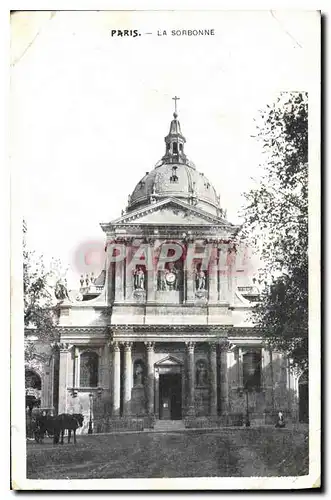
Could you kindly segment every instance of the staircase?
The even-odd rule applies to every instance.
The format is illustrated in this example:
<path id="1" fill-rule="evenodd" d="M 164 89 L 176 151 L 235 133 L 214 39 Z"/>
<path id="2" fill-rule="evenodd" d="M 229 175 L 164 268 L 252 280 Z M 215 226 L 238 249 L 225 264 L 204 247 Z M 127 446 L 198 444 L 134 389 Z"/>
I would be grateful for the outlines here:
<path id="1" fill-rule="evenodd" d="M 183 420 L 156 420 L 154 426 L 154 431 L 163 432 L 167 432 L 184 430 L 185 429 L 185 425 Z"/>

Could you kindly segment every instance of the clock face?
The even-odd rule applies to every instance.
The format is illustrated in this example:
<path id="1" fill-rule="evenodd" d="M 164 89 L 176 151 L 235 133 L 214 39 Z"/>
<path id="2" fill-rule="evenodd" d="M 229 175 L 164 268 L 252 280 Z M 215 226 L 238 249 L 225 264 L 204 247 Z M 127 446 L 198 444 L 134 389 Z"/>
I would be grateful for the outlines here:
<path id="1" fill-rule="evenodd" d="M 170 272 L 166 275 L 166 280 L 168 284 L 172 284 L 174 283 L 176 279 L 176 275 L 174 273 Z"/>

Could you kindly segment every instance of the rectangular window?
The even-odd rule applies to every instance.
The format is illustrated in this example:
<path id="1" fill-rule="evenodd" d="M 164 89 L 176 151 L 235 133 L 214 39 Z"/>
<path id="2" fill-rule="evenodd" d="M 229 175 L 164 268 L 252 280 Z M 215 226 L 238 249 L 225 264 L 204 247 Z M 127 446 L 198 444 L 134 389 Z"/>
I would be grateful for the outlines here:
<path id="1" fill-rule="evenodd" d="M 252 390 L 260 390 L 261 386 L 261 350 L 249 351 L 243 354 L 243 384 L 245 389 Z"/>
<path id="2" fill-rule="evenodd" d="M 177 143 L 173 143 L 173 153 L 176 154 L 178 153 L 178 145 Z"/>

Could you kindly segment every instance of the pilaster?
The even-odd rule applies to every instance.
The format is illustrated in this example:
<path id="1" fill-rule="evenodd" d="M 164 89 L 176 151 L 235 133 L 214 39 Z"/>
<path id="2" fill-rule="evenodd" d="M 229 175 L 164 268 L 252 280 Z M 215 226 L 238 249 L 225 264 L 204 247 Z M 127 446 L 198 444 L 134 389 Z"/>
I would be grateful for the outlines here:
<path id="1" fill-rule="evenodd" d="M 188 416 L 195 416 L 195 388 L 194 365 L 194 356 L 195 342 L 186 342 L 187 353 L 187 357 L 188 381 Z"/>
<path id="2" fill-rule="evenodd" d="M 217 354 L 216 343 L 211 343 L 210 346 L 210 403 L 210 412 L 211 416 L 217 416 Z"/>
<path id="3" fill-rule="evenodd" d="M 146 349 L 147 353 L 147 410 L 149 415 L 154 415 L 154 342 L 145 342 Z"/>

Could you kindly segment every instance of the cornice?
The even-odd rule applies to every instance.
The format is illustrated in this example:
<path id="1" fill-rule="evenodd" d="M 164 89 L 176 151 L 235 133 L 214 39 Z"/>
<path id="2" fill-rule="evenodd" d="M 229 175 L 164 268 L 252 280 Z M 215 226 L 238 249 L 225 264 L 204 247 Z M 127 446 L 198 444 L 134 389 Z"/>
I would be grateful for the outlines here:
<path id="1" fill-rule="evenodd" d="M 176 227 L 189 227 L 200 228 L 206 230 L 206 227 L 203 223 L 199 224 L 180 224 L 176 223 L 175 226 L 170 224 L 160 222 L 156 223 L 141 223 L 139 219 L 151 213 L 157 212 L 164 208 L 173 206 L 177 209 L 183 210 L 191 213 L 198 217 L 203 221 L 208 222 L 219 229 L 235 231 L 238 227 L 214 215 L 200 209 L 192 206 L 175 198 L 170 197 L 158 203 L 146 205 L 146 206 L 133 212 L 129 212 L 117 219 L 108 223 L 101 223 L 102 230 L 106 232 L 116 229 L 114 228 L 136 228 L 137 224 L 145 226 L 151 226 L 155 227 L 159 226 L 172 228 Z"/>
<path id="2" fill-rule="evenodd" d="M 109 331 L 108 327 L 102 326 L 60 326 L 62 327 L 57 327 L 57 331 L 59 332 L 61 336 L 63 335 L 67 335 L 67 336 L 80 334 L 80 335 L 103 336 L 107 336 Z"/>

